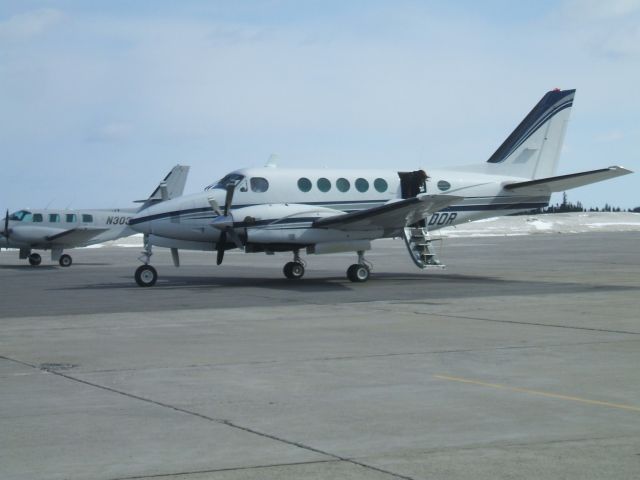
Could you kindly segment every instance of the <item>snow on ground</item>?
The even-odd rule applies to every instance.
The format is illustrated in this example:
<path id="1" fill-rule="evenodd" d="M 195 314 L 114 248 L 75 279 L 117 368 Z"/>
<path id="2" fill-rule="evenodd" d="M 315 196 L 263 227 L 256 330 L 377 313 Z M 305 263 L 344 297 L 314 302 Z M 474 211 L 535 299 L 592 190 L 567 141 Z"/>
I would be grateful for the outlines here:
<path id="1" fill-rule="evenodd" d="M 567 213 L 536 215 L 527 215 L 503 217 L 494 217 L 451 227 L 444 228 L 433 233 L 448 238 L 465 237 L 512 236 L 538 234 L 557 234 L 595 232 L 640 231 L 640 213 L 635 213 L 585 212 L 581 213 Z M 98 248 L 102 246 L 109 246 L 142 248 L 142 235 L 139 234 L 86 248 Z"/>

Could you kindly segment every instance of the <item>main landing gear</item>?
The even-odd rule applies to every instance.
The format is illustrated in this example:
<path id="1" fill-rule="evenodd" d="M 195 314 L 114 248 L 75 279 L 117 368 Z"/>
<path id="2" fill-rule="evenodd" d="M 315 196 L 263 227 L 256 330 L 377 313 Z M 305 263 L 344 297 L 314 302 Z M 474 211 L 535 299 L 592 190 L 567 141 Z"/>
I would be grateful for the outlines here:
<path id="1" fill-rule="evenodd" d="M 352 264 L 347 270 L 347 277 L 350 281 L 358 283 L 365 282 L 369 279 L 371 270 L 371 263 L 365 260 L 364 255 L 364 251 L 358 251 L 358 264 Z"/>
<path id="2" fill-rule="evenodd" d="M 62 267 L 68 267 L 72 265 L 72 258 L 71 256 L 67 254 L 62 254 L 64 255 L 61 255 L 58 261 L 59 261 L 59 265 Z"/>
<path id="3" fill-rule="evenodd" d="M 347 270 L 347 278 L 351 281 L 357 283 L 366 282 L 370 276 L 372 265 L 364 257 L 364 251 L 358 251 L 358 263 L 351 265 Z M 283 269 L 283 272 L 286 278 L 293 280 L 299 279 L 303 277 L 305 272 L 305 264 L 301 259 L 298 251 L 294 251 L 294 257 L 293 261 L 286 263 Z"/>
<path id="4" fill-rule="evenodd" d="M 305 272 L 305 264 L 301 259 L 299 254 L 299 250 L 294 250 L 294 261 L 286 263 L 283 269 L 283 272 L 286 278 L 293 280 L 299 279 L 303 277 Z"/>
<path id="5" fill-rule="evenodd" d="M 158 278 L 157 270 L 153 266 L 149 265 L 150 259 L 152 255 L 152 246 L 149 241 L 148 235 L 144 235 L 143 239 L 144 245 L 144 250 L 139 258 L 144 264 L 136 269 L 134 276 L 136 283 L 141 287 L 149 287 L 154 286 Z"/>
<path id="6" fill-rule="evenodd" d="M 36 253 L 33 253 L 28 256 L 29 265 L 33 266 L 37 266 L 41 264 L 42 258 L 40 254 Z"/>

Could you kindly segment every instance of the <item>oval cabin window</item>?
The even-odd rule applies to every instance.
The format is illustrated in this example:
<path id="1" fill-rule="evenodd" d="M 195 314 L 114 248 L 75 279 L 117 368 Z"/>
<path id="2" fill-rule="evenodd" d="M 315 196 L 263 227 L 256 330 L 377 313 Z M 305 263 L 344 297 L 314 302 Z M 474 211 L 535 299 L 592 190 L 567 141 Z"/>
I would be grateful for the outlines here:
<path id="1" fill-rule="evenodd" d="M 347 179 L 343 178 L 339 178 L 336 182 L 336 185 L 337 189 L 341 192 L 347 192 L 350 188 L 350 183 Z"/>
<path id="2" fill-rule="evenodd" d="M 369 183 L 366 179 L 362 178 L 358 178 L 355 182 L 355 186 L 358 191 L 363 193 L 369 190 Z"/>
<path id="3" fill-rule="evenodd" d="M 303 192 L 308 192 L 312 189 L 312 185 L 311 181 L 307 178 L 302 177 L 298 181 L 298 188 Z"/>
<path id="4" fill-rule="evenodd" d="M 381 178 L 377 178 L 374 182 L 374 187 L 377 191 L 381 193 L 387 191 L 388 187 L 388 186 L 387 182 L 383 179 Z"/>
<path id="5" fill-rule="evenodd" d="M 318 189 L 322 192 L 328 192 L 331 188 L 331 182 L 326 178 L 322 178 L 318 179 L 317 184 Z"/>
<path id="6" fill-rule="evenodd" d="M 450 189 L 451 187 L 450 183 L 444 180 L 440 180 L 437 184 L 438 189 L 442 191 L 446 191 Z"/>

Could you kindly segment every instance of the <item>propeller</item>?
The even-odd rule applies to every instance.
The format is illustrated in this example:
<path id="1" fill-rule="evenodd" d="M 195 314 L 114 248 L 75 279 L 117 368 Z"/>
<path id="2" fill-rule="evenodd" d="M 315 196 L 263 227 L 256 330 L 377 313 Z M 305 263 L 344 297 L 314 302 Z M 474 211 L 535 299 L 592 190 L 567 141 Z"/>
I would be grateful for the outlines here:
<path id="1" fill-rule="evenodd" d="M 4 229 L 2 233 L 4 237 L 5 237 L 8 241 L 10 232 L 9 229 L 9 211 L 7 208 L 4 222 Z"/>
<path id="2" fill-rule="evenodd" d="M 230 212 L 234 194 L 235 192 L 236 184 L 231 184 L 226 187 L 226 192 L 224 208 L 221 210 L 215 199 L 209 197 L 209 202 L 211 207 L 218 216 L 213 222 L 213 227 L 220 229 L 220 235 L 216 245 L 217 257 L 217 265 L 221 264 L 224 258 L 225 246 L 227 242 L 227 236 L 230 236 L 239 248 L 242 248 L 242 243 L 233 230 L 233 217 Z"/>

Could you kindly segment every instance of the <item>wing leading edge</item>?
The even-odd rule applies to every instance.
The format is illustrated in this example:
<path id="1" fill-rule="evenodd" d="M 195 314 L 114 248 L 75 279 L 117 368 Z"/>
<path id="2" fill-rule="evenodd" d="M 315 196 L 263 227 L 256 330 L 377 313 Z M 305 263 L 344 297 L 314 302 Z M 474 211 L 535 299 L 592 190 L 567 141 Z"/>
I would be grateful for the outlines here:
<path id="1" fill-rule="evenodd" d="M 318 219 L 312 225 L 316 228 L 333 228 L 341 230 L 353 230 L 400 229 L 418 222 L 431 213 L 436 212 L 462 199 L 464 197 L 449 195 L 430 195 L 425 194 L 415 197 L 391 202 L 384 205 L 364 210 Z"/>

